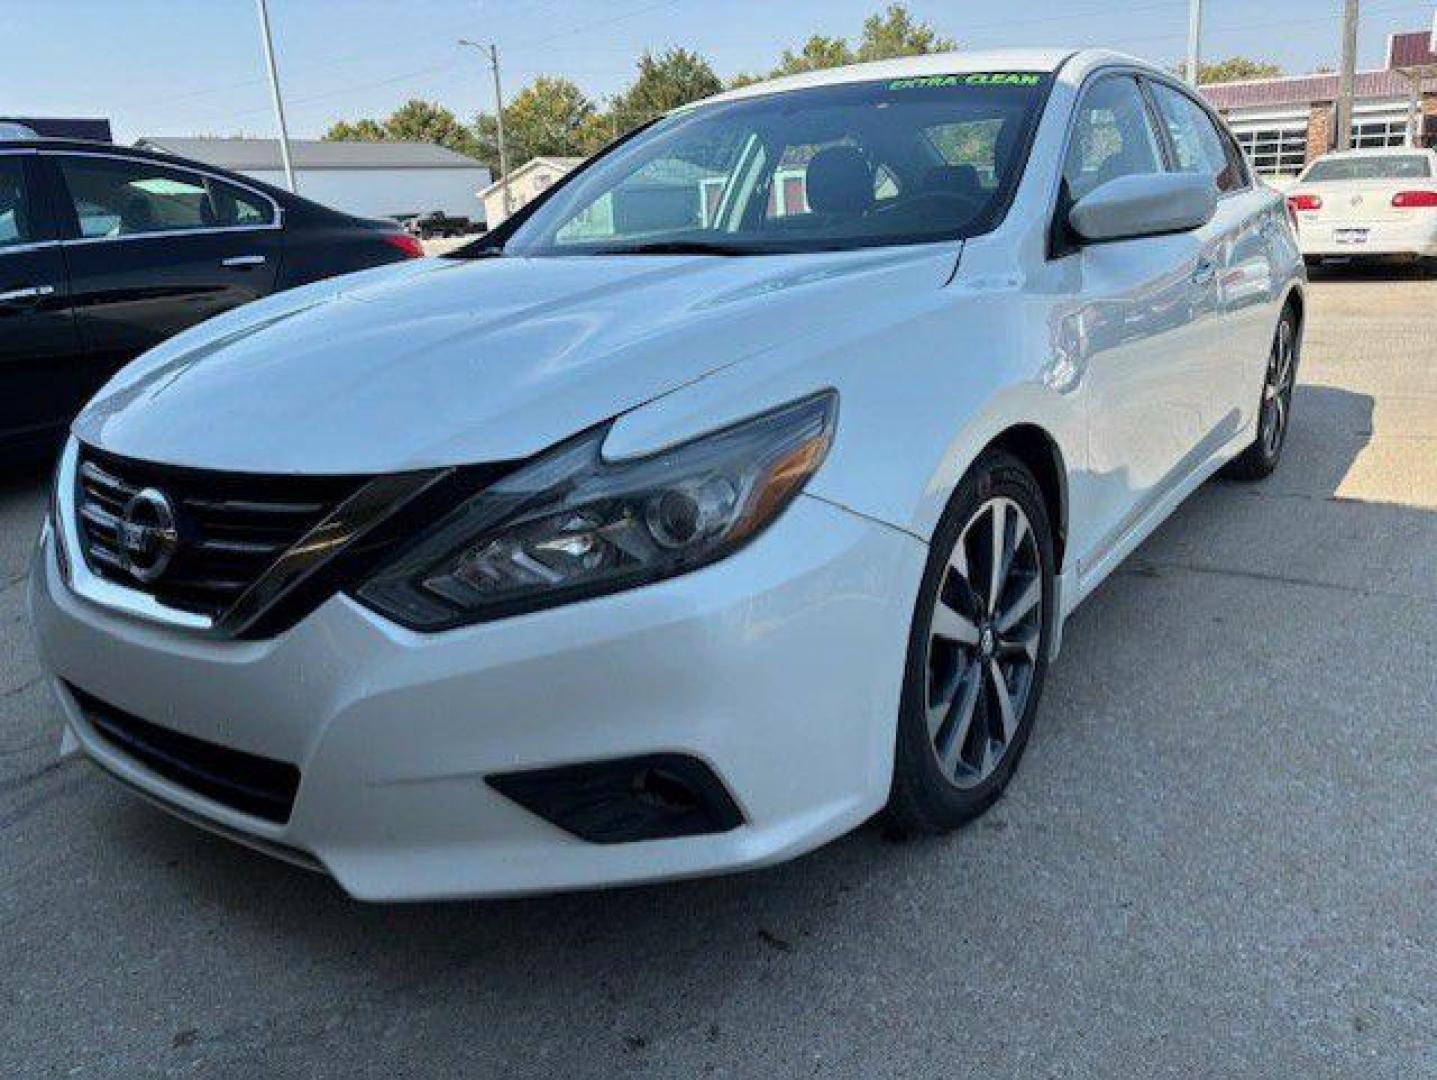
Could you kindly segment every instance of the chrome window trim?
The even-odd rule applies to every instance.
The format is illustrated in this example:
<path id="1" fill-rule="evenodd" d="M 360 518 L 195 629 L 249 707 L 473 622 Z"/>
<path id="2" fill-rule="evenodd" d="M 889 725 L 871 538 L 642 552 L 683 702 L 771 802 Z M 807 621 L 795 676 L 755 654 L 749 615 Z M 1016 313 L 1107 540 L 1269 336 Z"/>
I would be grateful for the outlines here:
<path id="1" fill-rule="evenodd" d="M 64 239 L 59 242 L 66 246 L 130 240 L 193 235 L 226 234 L 261 231 L 282 230 L 284 223 L 284 207 L 270 195 L 248 184 L 199 166 L 155 160 L 151 158 L 79 149 L 46 149 L 29 151 L 53 158 L 66 157 L 95 158 L 133 164 L 150 165 L 203 177 L 238 188 L 268 203 L 273 210 L 274 220 L 269 223 L 254 225 L 215 226 L 191 229 L 160 230 L 132 233 L 109 237 L 80 237 Z"/>
<path id="2" fill-rule="evenodd" d="M 0 246 L 0 256 L 43 250 L 60 246 L 62 242 L 57 240 L 46 240 L 6 246 Z"/>

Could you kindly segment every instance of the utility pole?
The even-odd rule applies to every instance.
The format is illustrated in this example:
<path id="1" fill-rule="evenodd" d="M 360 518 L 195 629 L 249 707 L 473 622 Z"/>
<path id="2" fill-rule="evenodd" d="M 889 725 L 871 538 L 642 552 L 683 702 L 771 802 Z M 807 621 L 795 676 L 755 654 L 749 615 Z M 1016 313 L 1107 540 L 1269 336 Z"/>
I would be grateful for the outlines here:
<path id="1" fill-rule="evenodd" d="M 487 54 L 493 75 L 496 104 L 496 120 L 501 191 L 505 216 L 512 216 L 513 208 L 509 178 L 508 160 L 504 124 L 504 106 L 497 46 L 493 42 L 486 46 L 466 39 L 460 39 L 459 44 L 475 48 Z"/>
<path id="2" fill-rule="evenodd" d="M 1202 16 L 1202 0 L 1189 0 L 1189 20 L 1186 71 L 1187 81 L 1195 88 L 1199 86 L 1200 47 Z"/>
<path id="3" fill-rule="evenodd" d="M 291 192 L 297 193 L 298 189 L 292 161 L 286 124 L 267 10 L 266 0 L 256 0 L 260 23 L 262 39 L 267 65 L 273 104 L 277 120 L 281 157 L 288 187 Z"/>
<path id="4" fill-rule="evenodd" d="M 1355 72 L 1359 15 L 1359 0 L 1344 0 L 1342 47 L 1338 94 L 1335 113 L 1335 148 L 1340 151 L 1349 149 L 1351 145 Z"/>

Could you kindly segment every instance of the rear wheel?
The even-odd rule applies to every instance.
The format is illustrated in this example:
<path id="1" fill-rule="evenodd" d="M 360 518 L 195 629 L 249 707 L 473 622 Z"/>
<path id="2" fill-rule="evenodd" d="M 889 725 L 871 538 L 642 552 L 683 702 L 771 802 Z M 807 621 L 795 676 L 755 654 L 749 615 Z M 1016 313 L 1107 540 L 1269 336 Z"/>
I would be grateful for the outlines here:
<path id="1" fill-rule="evenodd" d="M 1259 480 L 1271 475 L 1279 462 L 1289 426 L 1300 351 L 1297 316 L 1289 306 L 1284 311 L 1275 333 L 1263 386 L 1257 437 L 1254 442 L 1226 467 L 1225 475 L 1238 480 Z"/>
<path id="2" fill-rule="evenodd" d="M 1017 458 L 999 452 L 980 459 L 957 490 L 934 537 L 912 626 L 888 815 L 899 827 L 927 833 L 947 831 L 982 813 L 996 800 L 1011 777 L 1026 744 L 1043 686 L 1053 619 L 1053 543 L 1046 506 L 1031 473 Z"/>

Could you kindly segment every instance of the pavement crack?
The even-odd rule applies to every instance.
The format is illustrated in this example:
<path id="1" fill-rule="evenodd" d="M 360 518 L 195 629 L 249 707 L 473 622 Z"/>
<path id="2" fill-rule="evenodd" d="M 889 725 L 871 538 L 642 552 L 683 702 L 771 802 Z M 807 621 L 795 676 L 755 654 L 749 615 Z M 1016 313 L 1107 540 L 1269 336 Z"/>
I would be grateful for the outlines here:
<path id="1" fill-rule="evenodd" d="M 1142 564 L 1119 572 L 1120 576 L 1147 577 L 1155 576 L 1153 571 L 1181 571 L 1202 575 L 1215 576 L 1318 589 L 1339 594 L 1411 600 L 1426 604 L 1437 605 L 1437 597 L 1395 590 L 1366 588 L 1312 578 L 1270 572 L 1246 570 L 1172 561 L 1147 560 Z"/>
<path id="2" fill-rule="evenodd" d="M 44 676 L 36 676 L 14 687 L 9 688 L 0 693 L 0 700 L 7 700 L 23 693 L 43 681 Z"/>
<path id="3" fill-rule="evenodd" d="M 0 795 L 7 794 L 30 786 L 69 765 L 76 764 L 79 759 L 77 754 L 62 758 L 56 757 L 33 769 L 14 777 L 0 781 Z"/>

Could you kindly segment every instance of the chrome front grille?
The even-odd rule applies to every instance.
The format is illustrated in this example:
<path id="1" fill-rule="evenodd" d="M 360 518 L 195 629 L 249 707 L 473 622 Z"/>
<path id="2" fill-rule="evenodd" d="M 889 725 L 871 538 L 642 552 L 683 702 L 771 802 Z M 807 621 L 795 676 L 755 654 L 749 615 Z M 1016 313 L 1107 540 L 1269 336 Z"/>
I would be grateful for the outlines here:
<path id="1" fill-rule="evenodd" d="M 290 550 L 365 484 L 362 477 L 302 477 L 233 473 L 175 467 L 120 458 L 84 448 L 76 472 L 75 523 L 84 562 L 95 576 L 150 596 L 165 607 L 218 620 Z M 135 552 L 163 531 L 164 558 L 137 560 Z M 146 499 L 163 505 L 159 532 L 153 512 L 140 525 L 136 523 L 150 508 L 138 504 Z"/>

